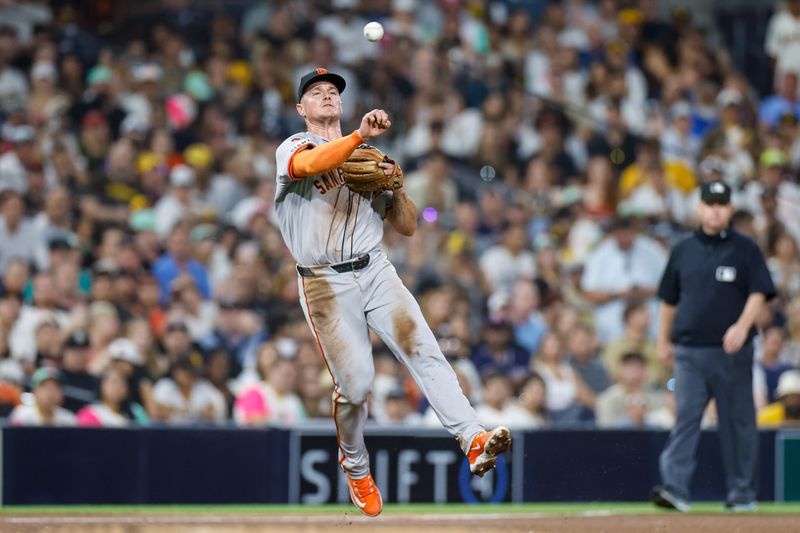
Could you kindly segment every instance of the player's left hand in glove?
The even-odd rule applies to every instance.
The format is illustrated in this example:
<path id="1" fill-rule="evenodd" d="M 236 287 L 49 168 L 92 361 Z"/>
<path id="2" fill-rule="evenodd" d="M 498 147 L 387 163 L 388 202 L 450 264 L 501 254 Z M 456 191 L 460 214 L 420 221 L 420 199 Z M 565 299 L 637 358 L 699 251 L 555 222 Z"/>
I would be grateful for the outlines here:
<path id="1" fill-rule="evenodd" d="M 368 193 L 376 191 L 398 190 L 403 187 L 403 172 L 396 163 L 377 148 L 366 144 L 362 144 L 354 150 L 349 158 L 340 168 L 347 185 L 353 192 Z"/>

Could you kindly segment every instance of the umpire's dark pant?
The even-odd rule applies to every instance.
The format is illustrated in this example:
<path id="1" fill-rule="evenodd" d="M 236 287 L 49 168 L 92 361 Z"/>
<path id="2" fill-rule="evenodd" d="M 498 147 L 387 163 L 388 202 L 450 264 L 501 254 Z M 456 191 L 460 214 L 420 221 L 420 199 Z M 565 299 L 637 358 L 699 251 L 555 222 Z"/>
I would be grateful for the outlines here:
<path id="1" fill-rule="evenodd" d="M 660 469 L 663 485 L 675 494 L 688 500 L 690 482 L 696 466 L 696 451 L 699 440 L 702 416 L 711 397 L 715 398 L 719 421 L 718 430 L 726 478 L 727 502 L 740 503 L 755 501 L 758 446 L 758 438 L 752 389 L 753 343 L 749 343 L 737 353 L 727 355 L 721 347 L 676 346 L 673 374 L 675 379 L 676 423 L 670 434 L 667 444 L 660 457 Z"/>

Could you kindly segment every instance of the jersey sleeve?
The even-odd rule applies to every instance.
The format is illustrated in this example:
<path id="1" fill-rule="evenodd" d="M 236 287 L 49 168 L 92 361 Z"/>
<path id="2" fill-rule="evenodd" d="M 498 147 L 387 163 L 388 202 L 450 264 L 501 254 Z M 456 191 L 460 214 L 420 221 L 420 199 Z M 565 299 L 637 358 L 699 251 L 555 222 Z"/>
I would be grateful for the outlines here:
<path id="1" fill-rule="evenodd" d="M 679 249 L 675 249 L 670 256 L 660 281 L 657 293 L 659 299 L 670 305 L 677 305 L 680 295 L 680 279 L 677 266 L 678 260 Z"/>
<path id="2" fill-rule="evenodd" d="M 308 149 L 314 146 L 313 141 L 306 134 L 300 133 L 292 136 L 284 141 L 276 150 L 276 177 L 278 182 L 286 183 L 296 179 L 290 173 L 291 161 L 295 154 L 302 150 Z"/>
<path id="3" fill-rule="evenodd" d="M 766 300 L 772 299 L 777 293 L 765 259 L 760 249 L 754 242 L 749 241 L 750 249 L 747 254 L 749 259 L 748 270 L 748 290 L 750 294 L 757 293 L 764 293 Z"/>

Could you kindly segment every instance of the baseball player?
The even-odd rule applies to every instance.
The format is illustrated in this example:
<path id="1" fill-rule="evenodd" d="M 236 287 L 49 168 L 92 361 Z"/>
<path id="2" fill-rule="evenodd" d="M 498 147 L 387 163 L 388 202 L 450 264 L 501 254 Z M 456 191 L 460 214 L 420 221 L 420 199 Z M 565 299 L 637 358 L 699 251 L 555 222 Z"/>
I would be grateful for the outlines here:
<path id="1" fill-rule="evenodd" d="M 363 116 L 358 129 L 345 137 L 341 133 L 342 93 L 346 84 L 344 78 L 320 67 L 302 77 L 298 89 L 296 111 L 306 121 L 307 132 L 293 134 L 279 146 L 276 153 L 277 181 L 275 205 L 281 233 L 298 266 L 301 306 L 334 382 L 333 417 L 337 431 L 340 465 L 347 477 L 352 501 L 367 516 L 379 515 L 383 502 L 369 470 L 369 458 L 362 434 L 367 415 L 367 399 L 374 375 L 369 328 L 376 332 L 408 370 L 426 396 L 444 427 L 456 437 L 469 460 L 471 472 L 481 476 L 495 465 L 497 455 L 509 449 L 511 434 L 503 426 L 485 432 L 461 389 L 419 307 L 380 248 L 384 219 L 402 234 L 409 236 L 416 232 L 416 206 L 401 188 L 388 192 L 360 193 L 349 189 L 340 167 L 359 145 L 391 128 L 391 122 L 384 110 L 373 110 Z M 396 174 L 395 164 L 390 161 L 379 164 L 387 176 Z"/>

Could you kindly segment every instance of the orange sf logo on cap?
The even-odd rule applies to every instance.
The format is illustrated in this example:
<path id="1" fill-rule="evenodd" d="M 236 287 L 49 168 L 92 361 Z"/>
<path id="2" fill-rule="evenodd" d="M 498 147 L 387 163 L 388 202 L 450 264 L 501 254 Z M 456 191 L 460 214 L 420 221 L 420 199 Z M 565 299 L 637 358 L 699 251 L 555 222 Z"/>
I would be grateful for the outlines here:
<path id="1" fill-rule="evenodd" d="M 316 73 L 319 75 L 324 74 L 328 72 L 327 69 L 319 67 L 316 69 Z"/>

